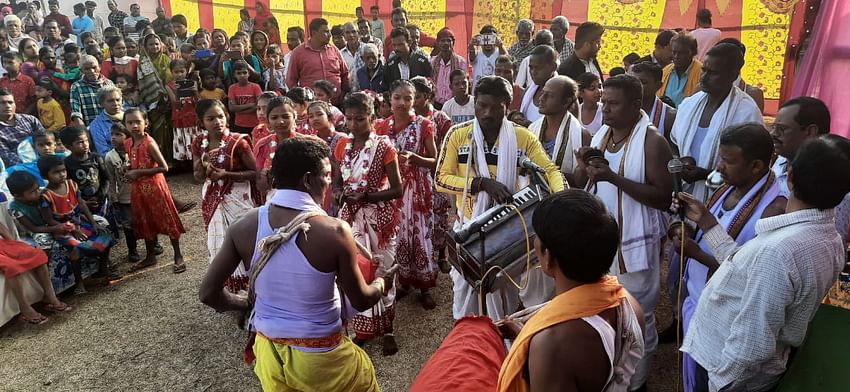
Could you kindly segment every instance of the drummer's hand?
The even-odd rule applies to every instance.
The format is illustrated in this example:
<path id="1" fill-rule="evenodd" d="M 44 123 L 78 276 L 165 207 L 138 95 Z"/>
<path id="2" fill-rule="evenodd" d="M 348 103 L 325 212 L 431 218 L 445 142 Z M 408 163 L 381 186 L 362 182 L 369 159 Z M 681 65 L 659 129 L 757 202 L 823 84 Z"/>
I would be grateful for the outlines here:
<path id="1" fill-rule="evenodd" d="M 523 324 L 517 320 L 508 318 L 495 322 L 495 324 L 498 328 L 504 339 L 514 340 L 520 332 L 523 326 Z"/>
<path id="2" fill-rule="evenodd" d="M 512 194 L 508 188 L 504 185 L 495 180 L 481 176 L 480 189 L 485 192 L 498 203 L 503 204 L 512 201 Z"/>

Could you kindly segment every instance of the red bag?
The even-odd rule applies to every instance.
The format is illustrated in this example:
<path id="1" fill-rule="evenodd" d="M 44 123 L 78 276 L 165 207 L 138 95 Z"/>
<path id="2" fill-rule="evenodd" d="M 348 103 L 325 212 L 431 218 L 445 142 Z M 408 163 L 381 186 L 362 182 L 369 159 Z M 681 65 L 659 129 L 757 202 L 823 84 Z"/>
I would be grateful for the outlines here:
<path id="1" fill-rule="evenodd" d="M 358 252 L 357 257 L 357 263 L 366 283 L 368 284 L 372 282 L 375 278 L 375 274 L 377 267 L 373 262 L 361 253 Z"/>

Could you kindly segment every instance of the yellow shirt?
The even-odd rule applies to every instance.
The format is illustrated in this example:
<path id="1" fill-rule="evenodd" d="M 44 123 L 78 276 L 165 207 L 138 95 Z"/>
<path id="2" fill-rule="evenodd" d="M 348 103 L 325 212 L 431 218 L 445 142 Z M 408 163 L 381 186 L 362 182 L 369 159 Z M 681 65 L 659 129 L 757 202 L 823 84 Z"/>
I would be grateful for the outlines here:
<path id="1" fill-rule="evenodd" d="M 37 100 L 37 110 L 39 119 L 42 123 L 45 129 L 49 131 L 56 132 L 67 125 L 65 115 L 58 101 L 54 99 L 47 103 L 45 103 L 43 97 Z"/>
<path id="2" fill-rule="evenodd" d="M 227 96 L 223 89 L 219 88 L 212 90 L 207 90 L 202 88 L 199 92 L 199 99 L 216 99 L 226 103 Z"/>
<path id="3" fill-rule="evenodd" d="M 472 138 L 473 121 L 453 126 L 448 132 L 440 152 L 437 167 L 436 186 L 440 192 L 458 195 L 462 195 L 465 184 L 468 189 L 465 216 L 471 218 L 475 199 L 471 189 L 472 181 L 475 175 L 473 169 L 470 173 L 468 184 L 466 180 L 466 170 Z M 519 155 L 525 155 L 532 161 L 545 170 L 547 182 L 552 192 L 558 192 L 564 190 L 564 179 L 557 166 L 549 159 L 537 137 L 528 129 L 515 125 L 516 132 L 517 146 Z M 488 160 L 488 170 L 491 178 L 496 178 L 497 159 Z M 462 197 L 457 197 L 457 208 L 461 209 Z"/>

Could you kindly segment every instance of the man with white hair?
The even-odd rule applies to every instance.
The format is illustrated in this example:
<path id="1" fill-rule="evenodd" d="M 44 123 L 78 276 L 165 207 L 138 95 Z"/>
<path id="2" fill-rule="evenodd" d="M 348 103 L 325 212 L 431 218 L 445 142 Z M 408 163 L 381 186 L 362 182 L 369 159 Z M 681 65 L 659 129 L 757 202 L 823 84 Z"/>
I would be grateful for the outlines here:
<path id="1" fill-rule="evenodd" d="M 80 66 L 83 77 L 74 83 L 70 90 L 71 118 L 74 125 L 84 127 L 88 127 L 95 118 L 99 115 L 103 108 L 97 94 L 101 88 L 107 86 L 113 86 L 112 82 L 100 73 L 100 66 L 98 61 L 94 56 L 88 55 L 82 55 L 80 61 Z"/>
<path id="2" fill-rule="evenodd" d="M 381 52 L 376 45 L 370 43 L 363 44 L 362 55 L 361 55 L 364 66 L 359 69 L 356 74 L 357 85 L 359 90 L 368 90 L 381 93 L 386 89 L 383 85 L 384 77 L 384 65 L 382 62 Z"/>
<path id="3" fill-rule="evenodd" d="M 18 46 L 21 41 L 26 38 L 31 38 L 22 32 L 22 21 L 17 15 L 12 14 L 4 17 L 4 23 L 7 34 L 7 37 L 9 45 L 9 50 L 16 53 L 18 52 Z"/>
<path id="4" fill-rule="evenodd" d="M 559 62 L 563 62 L 575 52 L 575 45 L 573 41 L 566 37 L 568 31 L 570 26 L 568 19 L 564 16 L 560 15 L 552 19 L 550 30 L 554 38 L 554 45 L 555 49 L 559 54 Z"/>
<path id="5" fill-rule="evenodd" d="M 514 58 L 514 62 L 518 63 L 530 55 L 535 46 L 532 41 L 532 37 L 534 33 L 534 23 L 529 19 L 521 19 L 517 24 L 516 32 L 517 42 L 508 48 L 508 53 Z"/>

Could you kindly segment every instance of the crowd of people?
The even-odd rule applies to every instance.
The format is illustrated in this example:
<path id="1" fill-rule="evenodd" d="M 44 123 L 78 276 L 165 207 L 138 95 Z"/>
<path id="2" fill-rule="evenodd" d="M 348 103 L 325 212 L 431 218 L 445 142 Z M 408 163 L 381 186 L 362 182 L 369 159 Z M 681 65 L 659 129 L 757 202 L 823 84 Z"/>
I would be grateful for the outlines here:
<path id="1" fill-rule="evenodd" d="M 137 3 L 126 14 L 111 0 L 107 20 L 95 15 L 96 1 L 75 4 L 73 21 L 60 13 L 58 0 L 49 0 L 46 14 L 37 2 L 4 5 L 0 44 L 0 159 L 4 180 L 3 205 L 11 219 L 0 219 L 0 267 L 21 309 L 20 320 L 38 325 L 48 318 L 24 300 L 19 275 L 33 270 L 44 293 L 45 313 L 71 310 L 56 295 L 50 275 L 57 266 L 72 270 L 75 295 L 85 294 L 86 265 L 105 281 L 121 279 L 120 263 L 131 263 L 130 273 L 156 265 L 163 250 L 157 236 L 167 236 L 173 249 L 173 273 L 184 272 L 181 213 L 200 205 L 207 234 L 209 269 L 201 287 L 200 300 L 218 310 L 237 310 L 252 339 L 246 354 L 265 390 L 379 390 L 372 362 L 359 346 L 380 338 L 384 355 L 396 354 L 395 302 L 414 293 L 425 311 L 439 306 L 431 294 L 441 272 L 451 275 L 455 328 L 444 344 L 483 313 L 499 327 L 495 376 L 481 382 L 499 390 L 645 390 L 655 348 L 682 329 L 683 381 L 686 391 L 768 390 L 776 385 L 822 299 L 844 292 L 836 282 L 845 262 L 850 209 L 850 141 L 830 133 L 829 109 L 814 96 L 784 101 L 769 131 L 763 119 L 764 93 L 740 78 L 746 47 L 735 38 L 722 39 L 707 10 L 697 12 L 699 29 L 659 31 L 652 54 L 625 54 L 622 66 L 605 73 L 597 62 L 606 27 L 588 20 L 575 29 L 575 42 L 566 37 L 571 23 L 562 15 L 538 31 L 532 20 L 519 20 L 513 39 L 488 24 L 470 39 L 466 52 L 456 53 L 454 31 L 444 27 L 432 38 L 411 22 L 399 1 L 390 12 L 391 28 L 385 27 L 380 7 L 356 8 L 357 19 L 335 27 L 322 18 L 285 29 L 285 49 L 277 20 L 261 1 L 254 10 L 243 9 L 234 29 L 188 31 L 187 18 L 157 9 L 155 20 L 143 16 Z M 528 159 L 553 193 L 538 205 L 532 222 L 537 268 L 524 272 L 525 287 L 505 286 L 483 296 L 449 261 L 450 234 L 498 204 L 509 203 L 531 174 L 516 163 Z M 441 350 L 428 362 L 414 385 L 445 385 L 446 390 L 479 390 L 478 379 L 454 379 L 437 356 L 463 354 Z M 173 197 L 165 173 L 190 170 L 199 186 L 199 203 Z M 664 277 L 679 320 L 659 334 L 654 315 Z M 110 258 L 110 250 L 123 235 L 129 251 L 127 261 Z M 670 260 L 667 276 L 662 277 L 661 261 Z M 514 341 L 508 354 L 500 339 Z"/>

